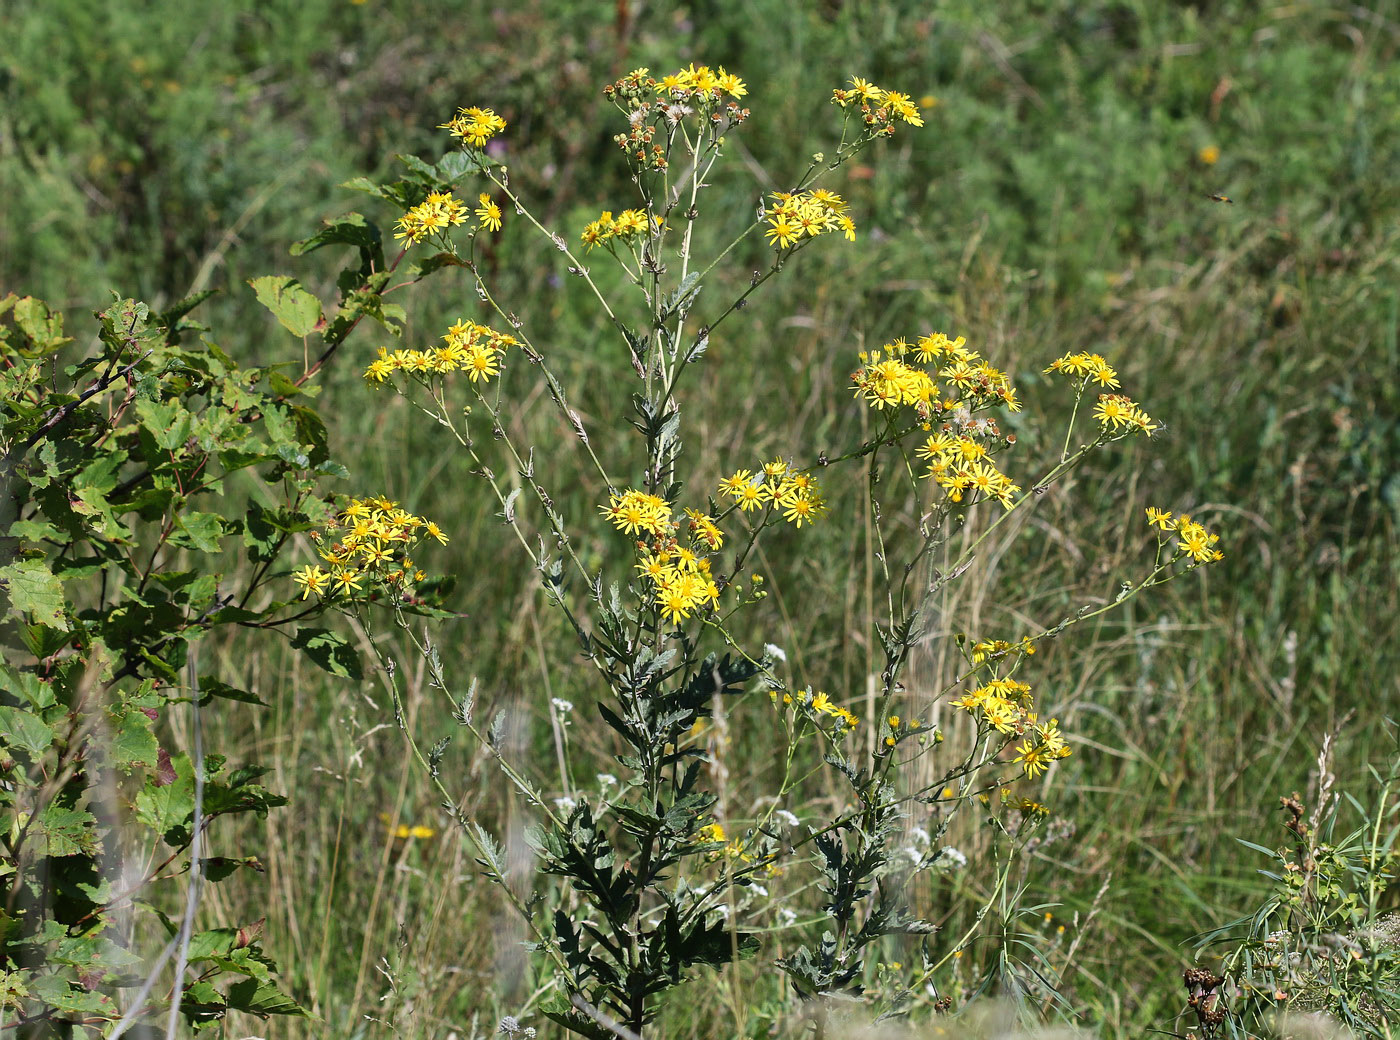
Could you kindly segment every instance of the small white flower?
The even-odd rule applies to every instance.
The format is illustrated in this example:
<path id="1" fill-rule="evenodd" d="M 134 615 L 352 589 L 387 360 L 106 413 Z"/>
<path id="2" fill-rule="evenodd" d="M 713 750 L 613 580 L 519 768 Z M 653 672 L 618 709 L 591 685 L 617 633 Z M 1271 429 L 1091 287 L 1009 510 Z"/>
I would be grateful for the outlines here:
<path id="1" fill-rule="evenodd" d="M 695 110 L 689 106 L 676 103 L 672 103 L 664 107 L 665 116 L 673 125 L 677 123 L 686 116 L 692 113 Z"/>
<path id="2" fill-rule="evenodd" d="M 567 796 L 563 796 L 554 799 L 555 806 L 562 812 L 567 814 L 572 812 L 576 807 L 577 803 L 575 799 Z"/>
<path id="3" fill-rule="evenodd" d="M 597 778 L 600 788 L 605 790 L 610 787 L 615 785 L 619 782 L 614 775 L 606 773 L 598 773 Z"/>
<path id="4" fill-rule="evenodd" d="M 792 813 L 786 810 L 778 810 L 775 814 L 780 822 L 785 826 L 789 828 L 795 828 L 800 826 L 800 820 Z"/>
<path id="5" fill-rule="evenodd" d="M 715 912 L 721 915 L 725 920 L 729 919 L 731 912 L 730 907 L 726 904 L 720 904 L 713 908 Z"/>
<path id="6" fill-rule="evenodd" d="M 761 897 L 765 897 L 769 895 L 768 891 L 764 886 L 754 883 L 749 886 L 750 891 Z"/>
<path id="7" fill-rule="evenodd" d="M 786 662 L 787 658 L 786 652 L 780 647 L 774 644 L 769 643 L 764 645 L 764 653 L 778 661 Z"/>
<path id="8" fill-rule="evenodd" d="M 791 925 L 795 923 L 797 919 L 797 915 L 795 911 L 785 907 L 779 910 L 778 915 L 780 922 L 784 925 Z"/>
<path id="9" fill-rule="evenodd" d="M 922 850 L 915 845 L 907 845 L 897 850 L 896 854 L 906 860 L 910 867 L 917 867 L 923 859 L 923 855 Z"/>
<path id="10" fill-rule="evenodd" d="M 573 703 L 567 700 L 560 698 L 553 698 L 551 703 L 556 712 L 562 716 L 566 716 L 572 713 L 574 709 Z"/>
<path id="11" fill-rule="evenodd" d="M 909 835 L 914 844 L 920 846 L 928 846 L 930 843 L 930 836 L 927 831 L 920 828 L 911 828 Z"/>
<path id="12" fill-rule="evenodd" d="M 943 873 L 949 873 L 967 866 L 967 857 L 959 850 L 951 846 L 945 846 L 939 852 L 932 865 Z"/>

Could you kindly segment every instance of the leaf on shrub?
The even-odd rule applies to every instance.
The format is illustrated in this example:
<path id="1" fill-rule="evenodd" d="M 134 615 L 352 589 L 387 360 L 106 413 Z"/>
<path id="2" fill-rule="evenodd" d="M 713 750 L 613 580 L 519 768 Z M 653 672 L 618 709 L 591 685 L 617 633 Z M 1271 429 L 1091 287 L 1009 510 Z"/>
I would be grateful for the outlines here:
<path id="1" fill-rule="evenodd" d="M 220 549 L 219 540 L 225 529 L 220 515 L 212 513 L 186 512 L 179 515 L 177 519 L 177 531 L 169 538 L 169 544 L 180 547 L 193 548 L 208 553 L 217 553 Z"/>
<path id="2" fill-rule="evenodd" d="M 125 773 L 129 774 L 133 766 L 156 766 L 159 748 L 151 727 L 151 720 L 144 710 L 134 708 L 121 713 L 113 713 L 111 717 L 114 729 L 112 750 L 117 766 Z"/>
<path id="3" fill-rule="evenodd" d="M 194 416 L 177 401 L 160 401 L 140 399 L 136 403 L 135 410 L 143 428 L 160 448 L 172 452 L 182 447 L 189 438 L 193 426 Z"/>
<path id="4" fill-rule="evenodd" d="M 293 244 L 290 248 L 291 255 L 300 256 L 327 245 L 342 244 L 355 246 L 360 252 L 362 259 L 372 261 L 367 266 L 377 269 L 384 268 L 381 234 L 377 226 L 368 222 L 364 216 L 357 212 L 352 212 L 327 223 L 322 230 L 310 237 Z"/>
<path id="5" fill-rule="evenodd" d="M 178 344 L 180 332 L 196 329 L 201 330 L 205 328 L 195 323 L 182 324 L 181 320 L 203 302 L 218 293 L 219 289 L 206 289 L 187 296 L 157 315 L 156 323 L 167 330 L 166 339 L 167 346 Z"/>
<path id="6" fill-rule="evenodd" d="M 47 855 L 54 858 L 94 852 L 96 848 L 95 818 L 90 812 L 50 802 L 37 817 L 37 829 L 44 839 Z"/>
<path id="7" fill-rule="evenodd" d="M 342 637 L 325 629 L 313 628 L 300 628 L 291 642 L 293 648 L 303 651 L 318 665 L 331 674 L 358 680 L 364 678 L 358 654 Z"/>
<path id="8" fill-rule="evenodd" d="M 307 1017 L 307 1012 L 295 1000 L 280 991 L 273 983 L 250 978 L 240 981 L 229 988 L 227 998 L 228 1008 L 264 1017 L 274 1014 Z"/>
<path id="9" fill-rule="evenodd" d="M 24 297 L 16 301 L 14 308 L 14 323 L 30 342 L 22 348 L 22 352 L 30 356 L 52 353 L 72 341 L 63 334 L 63 316 L 61 312 L 53 312 L 45 301 L 32 297 Z"/>
<path id="10" fill-rule="evenodd" d="M 157 776 L 147 776 L 143 789 L 135 796 L 136 817 L 162 836 L 166 843 L 174 847 L 181 847 L 189 842 L 191 834 L 190 826 L 194 808 L 192 763 L 187 755 L 170 756 L 162 747 L 158 755 Z"/>
<path id="11" fill-rule="evenodd" d="M 53 730 L 38 717 L 21 708 L 0 705 L 0 746 L 23 750 L 35 761 L 50 747 L 54 734 Z"/>
<path id="12" fill-rule="evenodd" d="M 23 560 L 0 569 L 0 588 L 7 592 L 9 602 L 6 615 L 23 622 L 30 615 L 34 621 L 65 631 L 69 629 L 64 612 L 64 598 L 62 585 L 44 562 L 37 560 Z"/>
<path id="13" fill-rule="evenodd" d="M 240 858 L 216 856 L 201 859 L 201 870 L 208 881 L 216 883 L 226 879 L 242 867 L 247 867 L 261 873 L 265 871 L 263 864 L 254 856 Z"/>
<path id="14" fill-rule="evenodd" d="M 266 702 L 262 700 L 254 693 L 234 687 L 212 676 L 204 676 L 199 678 L 199 688 L 201 695 L 199 702 L 201 706 L 206 706 L 215 698 L 219 698 L 266 706 Z"/>
<path id="15" fill-rule="evenodd" d="M 89 992 L 60 974 L 47 974 L 31 978 L 31 995 L 37 1000 L 64 1015 L 74 1015 L 84 1017 L 90 1014 L 112 1013 L 114 1009 L 110 998 L 100 992 Z"/>
<path id="16" fill-rule="evenodd" d="M 282 325 L 296 336 L 305 337 L 315 330 L 321 320 L 322 312 L 320 301 L 305 289 L 293 278 L 282 276 L 267 276 L 249 281 L 259 301 L 273 313 Z"/>

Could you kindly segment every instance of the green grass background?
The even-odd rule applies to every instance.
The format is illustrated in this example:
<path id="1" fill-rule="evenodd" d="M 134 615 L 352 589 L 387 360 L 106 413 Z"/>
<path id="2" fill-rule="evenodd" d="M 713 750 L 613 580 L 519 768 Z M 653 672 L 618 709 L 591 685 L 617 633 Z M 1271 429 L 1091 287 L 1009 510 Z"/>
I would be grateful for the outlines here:
<path id="1" fill-rule="evenodd" d="M 950 632 L 1013 637 L 1103 598 L 1147 565 L 1142 506 L 1186 509 L 1222 534 L 1226 561 L 1045 648 L 1030 677 L 1077 749 L 1035 791 L 1054 810 L 1059 838 L 1035 851 L 1024 874 L 1027 902 L 1056 905 L 1010 923 L 1051 952 L 1071 1014 L 1109 1037 L 1173 1028 L 1191 936 L 1251 908 L 1265 889 L 1257 856 L 1234 840 L 1278 841 L 1277 797 L 1307 788 L 1322 737 L 1338 729 L 1333 769 L 1364 800 L 1367 765 L 1395 754 L 1381 720 L 1399 704 L 1396 527 L 1400 501 L 1400 12 L 1393 3 L 781 2 L 476 4 L 52 0 L 6 11 L 0 73 L 0 290 L 41 295 L 79 318 L 118 291 L 160 304 L 207 286 L 224 292 L 200 311 L 219 343 L 248 364 L 300 358 L 301 350 L 253 301 L 247 278 L 288 273 L 330 299 L 336 271 L 327 253 L 292 259 L 286 246 L 352 207 L 391 222 L 339 183 L 390 170 L 396 151 L 437 158 L 448 142 L 435 128 L 460 104 L 490 105 L 506 117 L 512 186 L 568 238 L 599 211 L 633 203 L 599 87 L 635 66 L 725 65 L 748 80 L 752 113 L 702 202 L 702 256 L 744 226 L 762 192 L 786 186 L 839 127 L 828 92 L 853 73 L 937 102 L 924 130 L 901 133 L 830 184 L 851 199 L 861 241 L 817 243 L 722 332 L 685 395 L 688 464 L 696 487 L 776 451 L 807 459 L 855 440 L 864 421 L 845 388 L 855 350 L 931 329 L 959 332 L 1010 372 L 1028 400 L 1011 471 L 1031 475 L 1055 450 L 1067 402 L 1040 370 L 1067 350 L 1102 351 L 1167 433 L 1150 445 L 1115 448 L 1057 487 L 936 606 L 936 635 L 914 667 L 911 698 L 948 675 Z M 507 918 L 456 839 L 392 843 L 381 817 L 442 825 L 424 780 L 410 768 L 381 690 L 332 682 L 271 643 L 206 649 L 272 705 L 211 719 L 219 747 L 268 765 L 293 802 L 259 829 L 214 838 L 264 859 L 266 874 L 220 887 L 209 913 L 268 922 L 266 944 L 319 1022 L 251 1022 L 241 1036 L 485 1036 L 539 984 Z M 585 708 L 596 693 L 462 460 L 396 399 L 366 391 L 357 373 L 385 337 L 361 331 L 326 375 L 321 397 L 352 492 L 387 492 L 455 533 L 430 565 L 462 576 L 454 605 L 467 616 L 439 633 L 452 673 L 480 676 L 485 703 L 514 711 L 517 749 L 547 788 L 559 787 L 545 705 L 555 695 L 585 706 L 571 734 L 581 777 L 609 768 L 608 748 Z M 788 648 L 791 677 L 860 704 L 875 651 L 865 642 L 870 533 L 855 472 L 831 475 L 832 517 L 809 537 L 782 541 L 762 563 L 773 591 L 752 634 Z M 613 472 L 631 479 L 624 350 L 559 254 L 510 213 L 486 276 L 563 373 Z M 784 1015 L 781 985 L 763 960 L 692 981 L 662 1025 L 666 1036 L 757 1035 Z M 552 449 L 541 475 L 566 515 L 585 521 L 603 494 L 524 372 L 512 382 L 514 433 Z M 716 749 L 732 818 L 741 820 L 774 779 L 766 702 L 741 703 Z M 456 316 L 483 317 L 470 286 L 438 276 L 405 297 L 412 341 L 432 339 Z M 456 747 L 446 761 L 470 805 L 508 839 L 524 822 L 474 748 Z M 974 860 L 966 878 L 919 891 L 924 910 L 958 935 L 981 889 L 976 828 L 957 836 Z M 407 657 L 413 725 L 428 739 L 448 728 Z M 716 305 L 764 261 L 755 241 L 704 292 Z M 970 952 L 979 964 L 1016 945 L 1011 934 Z M 773 932 L 765 960 L 798 941 L 795 932 Z M 589 551 L 612 552 L 595 524 Z"/>

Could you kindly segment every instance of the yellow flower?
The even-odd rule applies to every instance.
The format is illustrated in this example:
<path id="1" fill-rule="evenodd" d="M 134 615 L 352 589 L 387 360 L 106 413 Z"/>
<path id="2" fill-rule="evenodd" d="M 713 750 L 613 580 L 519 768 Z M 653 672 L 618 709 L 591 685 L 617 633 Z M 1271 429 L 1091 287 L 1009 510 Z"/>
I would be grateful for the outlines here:
<path id="1" fill-rule="evenodd" d="M 788 248 L 795 244 L 802 234 L 802 229 L 788 219 L 786 215 L 780 213 L 769 220 L 770 228 L 765 234 L 770 243 L 779 248 Z"/>
<path id="2" fill-rule="evenodd" d="M 502 226 L 502 213 L 498 205 L 492 201 L 488 193 L 481 193 L 478 200 L 479 205 L 475 212 L 478 218 L 480 227 L 491 232 L 500 231 Z"/>
<path id="3" fill-rule="evenodd" d="M 1212 166 L 1217 163 L 1220 157 L 1220 149 L 1216 146 L 1212 144 L 1201 147 L 1198 151 L 1197 156 L 1198 160 L 1203 164 L 1207 166 Z"/>
<path id="4" fill-rule="evenodd" d="M 506 128 L 506 122 L 492 110 L 475 107 L 459 108 L 456 115 L 448 123 L 440 124 L 438 128 L 447 129 L 451 135 L 480 148 L 492 137 Z"/>
<path id="5" fill-rule="evenodd" d="M 331 575 L 320 567 L 308 565 L 293 573 L 293 580 L 303 588 L 302 599 L 306 599 L 313 594 L 318 596 L 323 594 Z"/>
<path id="6" fill-rule="evenodd" d="M 1154 507 L 1146 507 L 1146 514 L 1149 525 L 1158 527 L 1164 530 L 1172 530 L 1175 526 L 1171 512 L 1158 509 Z"/>

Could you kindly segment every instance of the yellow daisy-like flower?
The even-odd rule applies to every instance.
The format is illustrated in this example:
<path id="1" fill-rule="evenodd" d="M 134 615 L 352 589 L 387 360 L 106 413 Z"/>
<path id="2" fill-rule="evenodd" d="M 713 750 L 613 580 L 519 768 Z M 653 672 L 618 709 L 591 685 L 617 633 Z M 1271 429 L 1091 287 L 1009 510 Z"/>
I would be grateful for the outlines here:
<path id="1" fill-rule="evenodd" d="M 481 193 L 478 200 L 479 205 L 475 212 L 481 228 L 493 232 L 500 231 L 502 226 L 502 212 L 497 204 L 493 201 L 487 193 Z"/>
<path id="2" fill-rule="evenodd" d="M 479 148 L 484 146 L 487 141 L 505 129 L 507 123 L 492 110 L 475 107 L 459 108 L 456 115 L 449 122 L 439 125 L 439 128 L 447 129 L 451 135 Z"/>
<path id="3" fill-rule="evenodd" d="M 802 229 L 789 219 L 787 215 L 780 213 L 769 219 L 770 228 L 764 233 L 770 243 L 778 248 L 789 248 L 799 240 L 802 234 Z"/>

